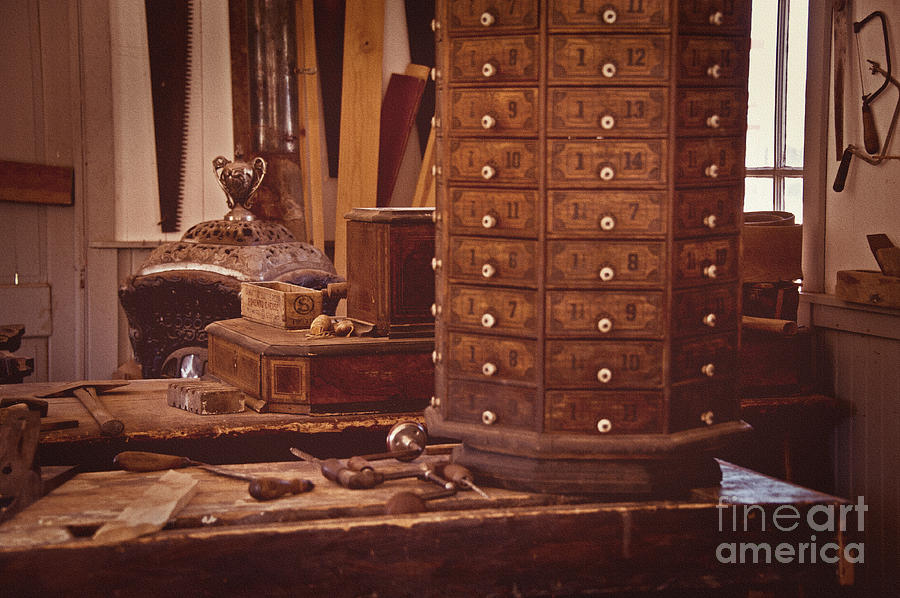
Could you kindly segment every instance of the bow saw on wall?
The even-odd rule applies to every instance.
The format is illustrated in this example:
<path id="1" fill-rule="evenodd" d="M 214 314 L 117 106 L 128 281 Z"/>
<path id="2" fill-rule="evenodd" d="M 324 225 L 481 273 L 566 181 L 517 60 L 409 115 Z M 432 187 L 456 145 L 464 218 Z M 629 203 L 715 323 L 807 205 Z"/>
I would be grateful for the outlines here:
<path id="1" fill-rule="evenodd" d="M 840 163 L 833 186 L 835 192 L 843 192 L 851 161 L 854 155 L 872 165 L 877 165 L 888 159 L 900 159 L 900 156 L 886 155 L 893 137 L 900 112 L 900 95 L 899 95 L 884 142 L 880 143 L 871 104 L 891 84 L 900 91 L 900 83 L 892 76 L 891 51 L 885 17 L 881 11 L 875 11 L 862 20 L 853 23 L 853 30 L 857 44 L 857 56 L 861 61 L 861 53 L 859 49 L 859 32 L 876 17 L 881 21 L 885 59 L 885 68 L 877 61 L 866 59 L 870 72 L 881 76 L 885 79 L 873 93 L 865 93 L 862 77 L 862 65 L 860 65 L 860 85 L 862 89 L 862 117 L 864 144 L 863 150 L 852 144 L 847 145 L 840 158 Z M 846 51 L 846 45 L 838 39 L 845 33 L 840 28 L 845 25 L 846 12 L 849 8 L 849 2 L 835 2 L 834 8 L 835 70 L 835 132 L 838 152 L 842 144 L 842 122 L 843 114 L 841 98 L 838 98 L 838 90 L 842 91 L 843 87 L 837 78 L 843 76 L 842 62 L 843 56 L 838 53 Z"/>

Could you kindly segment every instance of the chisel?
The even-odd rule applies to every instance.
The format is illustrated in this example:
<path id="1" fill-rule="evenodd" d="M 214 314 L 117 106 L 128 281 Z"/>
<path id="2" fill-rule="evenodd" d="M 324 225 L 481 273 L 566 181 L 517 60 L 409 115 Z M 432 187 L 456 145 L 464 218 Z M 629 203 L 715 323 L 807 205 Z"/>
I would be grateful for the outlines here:
<path id="1" fill-rule="evenodd" d="M 123 470 L 135 472 L 146 472 L 195 466 L 221 476 L 244 480 L 250 482 L 248 489 L 250 495 L 254 498 L 261 501 L 270 500 L 289 494 L 297 494 L 307 492 L 313 489 L 314 485 L 310 480 L 300 478 L 286 479 L 271 477 L 260 477 L 233 471 L 190 459 L 185 457 L 138 451 L 125 451 L 117 454 L 114 458 L 114 463 Z"/>

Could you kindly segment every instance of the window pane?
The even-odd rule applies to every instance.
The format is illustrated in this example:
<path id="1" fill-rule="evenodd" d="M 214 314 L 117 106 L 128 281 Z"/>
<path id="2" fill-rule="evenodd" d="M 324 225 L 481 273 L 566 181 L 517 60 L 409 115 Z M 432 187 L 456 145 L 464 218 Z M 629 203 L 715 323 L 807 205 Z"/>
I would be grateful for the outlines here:
<path id="1" fill-rule="evenodd" d="M 802 207 L 803 179 L 792 177 L 784 179 L 784 196 L 785 210 L 794 214 L 796 223 L 802 223 Z"/>
<path id="2" fill-rule="evenodd" d="M 744 212 L 760 211 L 772 211 L 774 203 L 774 179 L 769 177 L 746 177 L 745 181 Z"/>
<path id="3" fill-rule="evenodd" d="M 785 134 L 785 165 L 789 167 L 803 167 L 803 159 L 806 77 L 808 6 L 808 0 L 791 0 L 789 5 L 790 9 L 789 21 L 787 71 Z"/>
<path id="4" fill-rule="evenodd" d="M 748 121 L 746 156 L 746 166 L 750 168 L 757 167 L 774 167 L 775 109 L 775 69 L 777 45 L 777 1 L 773 0 L 762 1 L 756 0 L 753 4 L 751 28 L 751 42 L 749 74 Z"/>

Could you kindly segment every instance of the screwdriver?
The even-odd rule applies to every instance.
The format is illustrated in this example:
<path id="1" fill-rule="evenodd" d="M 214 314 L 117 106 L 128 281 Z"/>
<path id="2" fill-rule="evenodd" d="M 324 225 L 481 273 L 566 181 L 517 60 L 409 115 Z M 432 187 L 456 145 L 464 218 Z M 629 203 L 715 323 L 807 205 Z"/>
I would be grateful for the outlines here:
<path id="1" fill-rule="evenodd" d="M 290 453 L 304 460 L 318 465 L 324 477 L 348 489 L 370 489 L 381 484 L 386 481 L 390 480 L 422 476 L 438 483 L 446 488 L 451 488 L 452 484 L 444 480 L 434 480 L 434 474 L 424 469 L 415 471 L 404 471 L 385 473 L 376 470 L 370 466 L 361 465 L 362 469 L 358 470 L 351 469 L 335 458 L 323 460 L 296 448 L 291 448 Z M 359 464 L 358 459 L 355 463 Z"/>
<path id="2" fill-rule="evenodd" d="M 486 499 L 490 499 L 489 495 L 474 483 L 471 471 L 462 465 L 446 462 L 440 462 L 435 464 L 436 472 L 451 482 L 455 484 L 461 485 L 474 491 Z"/>
<path id="3" fill-rule="evenodd" d="M 248 492 L 254 498 L 261 501 L 271 500 L 287 494 L 297 494 L 307 492 L 313 489 L 314 485 L 310 480 L 298 478 L 286 479 L 271 477 L 260 477 L 233 471 L 190 459 L 186 457 L 138 451 L 125 451 L 117 454 L 113 460 L 114 464 L 126 471 L 139 472 L 146 472 L 195 466 L 218 475 L 242 480 L 249 481 Z"/>

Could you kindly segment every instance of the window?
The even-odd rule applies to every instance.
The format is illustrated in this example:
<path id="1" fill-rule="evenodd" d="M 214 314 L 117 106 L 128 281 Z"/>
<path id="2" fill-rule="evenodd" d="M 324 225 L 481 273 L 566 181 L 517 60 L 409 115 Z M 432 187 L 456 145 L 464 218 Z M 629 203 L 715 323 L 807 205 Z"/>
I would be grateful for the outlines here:
<path id="1" fill-rule="evenodd" d="M 803 167 L 808 0 L 754 0 L 751 33 L 745 192 L 744 211 L 776 210 L 792 212 L 799 223 L 802 215 Z"/>

